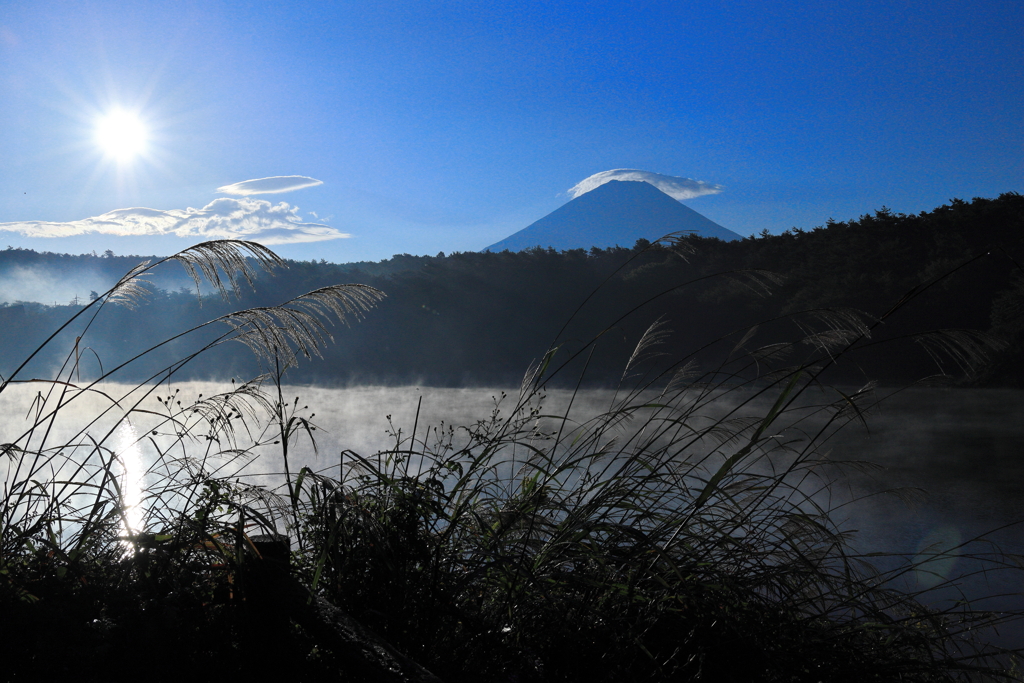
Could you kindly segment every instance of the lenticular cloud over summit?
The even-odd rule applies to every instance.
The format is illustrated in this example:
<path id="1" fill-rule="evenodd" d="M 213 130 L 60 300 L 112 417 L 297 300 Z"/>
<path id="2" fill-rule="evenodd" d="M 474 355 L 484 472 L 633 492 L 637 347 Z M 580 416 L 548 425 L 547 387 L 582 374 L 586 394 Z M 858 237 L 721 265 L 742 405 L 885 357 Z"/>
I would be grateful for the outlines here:
<path id="1" fill-rule="evenodd" d="M 664 175 L 646 171 L 631 169 L 617 169 L 597 173 L 583 180 L 568 191 L 570 198 L 574 199 L 610 181 L 642 181 L 648 183 L 677 200 L 683 200 L 710 194 L 716 194 L 722 192 L 724 188 L 720 185 L 708 183 L 698 180 Z"/>
<path id="2" fill-rule="evenodd" d="M 27 221 L 12 223 L 0 223 L 0 231 L 15 232 L 27 237 L 57 238 L 88 234 L 102 234 L 125 237 L 132 236 L 161 236 L 166 235 L 203 240 L 216 239 L 236 239 L 256 241 L 266 245 L 274 245 L 331 240 L 350 236 L 326 225 L 303 223 L 299 215 L 299 209 L 283 202 L 274 205 L 264 200 L 250 199 L 219 198 L 200 209 L 193 208 L 168 210 L 141 208 L 118 209 L 98 216 L 70 222 Z"/>
<path id="3" fill-rule="evenodd" d="M 288 192 L 309 187 L 323 185 L 322 181 L 310 177 L 300 176 L 275 176 L 264 178 L 247 180 L 217 188 L 217 193 L 245 196 L 260 194 L 272 194 Z"/>

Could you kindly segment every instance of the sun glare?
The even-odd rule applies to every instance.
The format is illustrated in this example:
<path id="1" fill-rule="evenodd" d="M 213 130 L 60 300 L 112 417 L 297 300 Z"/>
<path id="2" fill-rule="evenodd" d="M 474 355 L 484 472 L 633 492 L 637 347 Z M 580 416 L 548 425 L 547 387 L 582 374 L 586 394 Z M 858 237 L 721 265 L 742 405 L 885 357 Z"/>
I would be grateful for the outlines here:
<path id="1" fill-rule="evenodd" d="M 102 117 L 97 123 L 95 139 L 100 148 L 109 156 L 121 162 L 129 161 L 140 154 L 146 149 L 147 135 L 144 125 L 137 115 L 123 110 L 116 110 Z"/>

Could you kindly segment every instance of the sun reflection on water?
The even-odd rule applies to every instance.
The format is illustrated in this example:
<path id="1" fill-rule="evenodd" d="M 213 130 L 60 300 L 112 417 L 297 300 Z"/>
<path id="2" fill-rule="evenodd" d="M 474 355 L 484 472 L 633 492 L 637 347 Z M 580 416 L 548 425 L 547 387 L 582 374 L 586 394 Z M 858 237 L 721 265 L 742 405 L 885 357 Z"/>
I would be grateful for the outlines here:
<path id="1" fill-rule="evenodd" d="M 121 468 L 120 486 L 123 511 L 123 531 L 126 536 L 132 536 L 142 531 L 143 519 L 142 499 L 144 471 L 141 453 L 138 444 L 138 437 L 134 426 L 126 420 L 119 427 L 117 433 L 117 458 Z"/>

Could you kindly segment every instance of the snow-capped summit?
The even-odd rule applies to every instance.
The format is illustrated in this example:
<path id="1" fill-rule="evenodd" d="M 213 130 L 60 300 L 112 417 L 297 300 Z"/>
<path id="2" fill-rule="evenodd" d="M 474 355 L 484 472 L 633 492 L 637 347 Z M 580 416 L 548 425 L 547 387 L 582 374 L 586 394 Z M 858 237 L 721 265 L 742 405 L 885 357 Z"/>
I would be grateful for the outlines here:
<path id="1" fill-rule="evenodd" d="M 647 182 L 610 180 L 582 194 L 529 226 L 486 248 L 485 251 L 519 251 L 537 246 L 562 250 L 597 247 L 604 248 L 615 246 L 632 247 L 638 239 L 655 240 L 669 233 L 681 231 L 691 231 L 700 236 L 717 238 L 727 241 L 741 239 L 740 235 L 721 226 L 691 209 Z"/>

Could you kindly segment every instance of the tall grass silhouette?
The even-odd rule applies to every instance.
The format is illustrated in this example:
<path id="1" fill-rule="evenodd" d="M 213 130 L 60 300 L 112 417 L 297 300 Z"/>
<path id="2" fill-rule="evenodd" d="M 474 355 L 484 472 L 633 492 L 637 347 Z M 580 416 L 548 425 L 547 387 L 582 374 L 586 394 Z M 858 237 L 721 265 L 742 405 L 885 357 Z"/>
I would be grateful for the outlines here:
<path id="1" fill-rule="evenodd" d="M 577 416 L 575 396 L 559 413 L 545 410 L 545 386 L 601 341 L 603 333 L 570 354 L 557 338 L 513 396 L 502 395 L 476 424 L 394 426 L 391 443 L 374 454 L 344 452 L 325 469 L 292 468 L 290 451 L 301 438 L 315 443 L 316 424 L 283 390 L 287 367 L 330 340 L 326 321 L 358 319 L 384 295 L 363 285 L 342 285 L 314 291 L 276 307 L 244 310 L 213 320 L 228 328 L 196 353 L 232 340 L 247 344 L 263 361 L 267 375 L 190 403 L 161 388 L 194 354 L 116 397 L 102 384 L 117 368 L 84 385 L 74 379 L 77 347 L 55 379 L 41 382 L 23 433 L 2 446 L 6 468 L 0 535 L 0 594 L 9 612 L 3 637 L 22 651 L 19 673 L 84 672 L 115 655 L 127 677 L 144 668 L 158 676 L 181 677 L 186 661 L 209 676 L 257 674 L 272 665 L 287 666 L 297 680 L 635 681 L 906 681 L 1018 679 L 1010 652 L 988 645 L 985 635 L 1018 615 L 973 609 L 966 601 L 940 606 L 932 597 L 959 585 L 939 570 L 951 553 L 969 554 L 980 572 L 1019 571 L 1014 559 L 983 543 L 927 548 L 912 560 L 858 553 L 835 516 L 848 470 L 870 464 L 832 462 L 827 447 L 850 422 L 862 422 L 877 399 L 871 384 L 852 390 L 827 386 L 829 367 L 872 343 L 872 331 L 883 322 L 846 309 L 814 310 L 789 316 L 801 332 L 794 342 L 753 347 L 753 328 L 721 337 L 725 360 L 707 369 L 663 346 L 665 322 L 652 323 L 625 364 L 622 381 L 605 411 Z M 282 265 L 268 249 L 247 242 L 213 242 L 170 257 L 226 295 L 260 269 Z M 961 330 L 921 333 L 922 343 L 968 367 L 980 361 L 996 342 Z M 106 305 L 131 304 L 143 295 L 141 280 L 154 265 L 142 264 L 82 312 L 92 325 Z M 280 458 L 284 484 L 275 488 L 244 482 L 239 475 L 256 455 Z M 88 393 L 107 399 L 110 409 L 84 418 L 68 437 L 57 424 Z M 774 275 L 756 271 L 727 273 L 759 290 L 771 287 Z M 173 668 L 154 670 L 153 647 L 174 648 Z M 900 581 L 914 570 L 936 576 L 926 590 Z M 25 634 L 47 625 L 61 644 L 41 644 Z M 128 461 L 136 451 L 148 467 L 135 476 Z M 0 394 L 18 386 L 20 368 L 0 386 Z M 914 291 L 885 315 L 913 303 Z"/>

